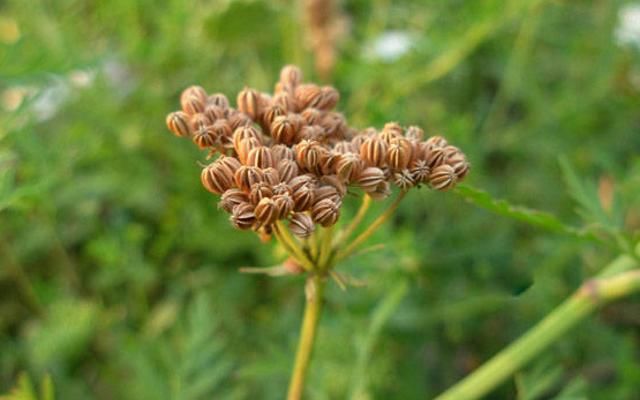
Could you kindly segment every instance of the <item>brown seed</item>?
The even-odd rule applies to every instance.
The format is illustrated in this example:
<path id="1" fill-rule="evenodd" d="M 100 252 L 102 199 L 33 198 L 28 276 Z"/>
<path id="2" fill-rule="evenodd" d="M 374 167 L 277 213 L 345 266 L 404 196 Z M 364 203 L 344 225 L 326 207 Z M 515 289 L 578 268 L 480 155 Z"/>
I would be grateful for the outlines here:
<path id="1" fill-rule="evenodd" d="M 295 177 L 289 181 L 289 185 L 292 191 L 294 192 L 303 186 L 307 186 L 312 187 L 316 185 L 316 179 L 312 175 L 308 174 L 300 175 Z"/>
<path id="2" fill-rule="evenodd" d="M 394 122 L 390 122 L 385 124 L 382 130 L 378 136 L 388 144 L 394 139 L 403 136 L 403 129 L 398 123 Z"/>
<path id="3" fill-rule="evenodd" d="M 433 171 L 437 167 L 443 164 L 445 160 L 445 154 L 442 147 L 435 147 L 431 148 L 427 147 L 423 154 L 427 154 L 425 159 L 427 163 L 432 170 Z"/>
<path id="4" fill-rule="evenodd" d="M 314 84 L 301 84 L 295 88 L 295 98 L 297 103 L 300 110 L 304 110 L 306 108 L 311 104 L 316 103 L 322 94 L 320 87 Z"/>
<path id="5" fill-rule="evenodd" d="M 320 171 L 321 175 L 335 175 L 337 170 L 337 165 L 342 157 L 340 153 L 329 151 L 323 151 L 321 156 L 320 165 Z"/>
<path id="6" fill-rule="evenodd" d="M 286 116 L 280 116 L 275 118 L 271 125 L 271 135 L 276 143 L 283 143 L 289 145 L 295 143 L 296 136 L 300 127 L 297 123 L 297 119 L 292 118 L 288 115 Z"/>
<path id="7" fill-rule="evenodd" d="M 344 153 L 336 166 L 336 172 L 339 178 L 348 183 L 355 181 L 359 176 L 364 168 L 364 164 L 358 155 L 351 153 Z"/>
<path id="8" fill-rule="evenodd" d="M 261 168 L 268 168 L 274 166 L 272 154 L 269 148 L 265 146 L 257 146 L 249 151 L 246 161 L 245 165 L 253 166 Z"/>
<path id="9" fill-rule="evenodd" d="M 375 190 L 376 186 L 385 180 L 384 172 L 380 168 L 374 167 L 366 167 L 362 172 L 358 178 L 356 184 L 368 192 Z"/>
<path id="10" fill-rule="evenodd" d="M 202 113 L 205 108 L 205 101 L 200 98 L 193 95 L 189 95 L 181 99 L 181 106 L 183 111 L 189 115 L 193 115 L 197 113 Z"/>
<path id="11" fill-rule="evenodd" d="M 324 112 L 316 108 L 307 108 L 300 114 L 301 116 L 304 120 L 307 125 L 315 125 L 319 124 L 322 119 L 323 115 L 324 117 Z"/>
<path id="12" fill-rule="evenodd" d="M 274 185 L 272 190 L 274 195 L 286 194 L 291 195 L 291 191 L 288 185 L 285 182 L 281 182 Z"/>
<path id="13" fill-rule="evenodd" d="M 181 103 L 188 99 L 188 98 L 193 97 L 197 99 L 203 103 L 206 103 L 207 99 L 207 94 L 205 89 L 197 85 L 187 87 L 181 94 L 180 99 Z"/>
<path id="14" fill-rule="evenodd" d="M 360 157 L 367 165 L 380 167 L 383 166 L 386 160 L 387 150 L 388 146 L 386 142 L 381 139 L 377 137 L 370 137 L 364 141 L 364 142 L 360 147 Z"/>
<path id="15" fill-rule="evenodd" d="M 336 189 L 338 193 L 341 201 L 347 192 L 347 187 L 345 183 L 336 175 L 324 175 L 320 177 L 320 184 L 324 185 L 328 185 Z"/>
<path id="16" fill-rule="evenodd" d="M 458 181 L 462 180 L 467 174 L 470 168 L 470 166 L 466 159 L 465 155 L 460 151 L 452 154 L 447 157 L 445 162 L 453 168 L 458 179 Z"/>
<path id="17" fill-rule="evenodd" d="M 405 191 L 409 189 L 415 185 L 412 173 L 408 169 L 404 169 L 400 171 L 393 174 L 393 183 L 401 189 Z"/>
<path id="18" fill-rule="evenodd" d="M 241 164 L 237 158 L 229 156 L 221 155 L 215 162 L 221 165 L 225 168 L 232 174 L 236 174 L 235 173 L 241 166 Z"/>
<path id="19" fill-rule="evenodd" d="M 349 141 L 341 140 L 343 141 L 336 142 L 334 145 L 333 150 L 339 153 L 345 154 L 350 153 L 356 153 L 356 151 L 354 147 L 350 141 Z"/>
<path id="20" fill-rule="evenodd" d="M 231 142 L 232 131 L 231 127 L 226 119 L 217 119 L 211 127 L 215 133 L 218 138 L 222 141 L 223 137 L 225 142 Z"/>
<path id="21" fill-rule="evenodd" d="M 237 186 L 246 193 L 250 193 L 251 187 L 259 182 L 264 182 L 264 175 L 261 169 L 256 167 L 246 166 L 242 166 L 234 173 L 234 178 Z"/>
<path id="22" fill-rule="evenodd" d="M 361 133 L 357 135 L 356 135 L 351 139 L 351 143 L 355 153 L 356 152 L 359 153 L 361 147 L 364 143 L 365 141 L 371 137 L 375 137 L 377 134 L 374 130 L 374 134 L 367 134 Z"/>
<path id="23" fill-rule="evenodd" d="M 276 118 L 287 114 L 286 109 L 277 104 L 275 105 L 271 105 L 266 108 L 263 114 L 263 123 L 268 127 L 270 127 L 275 119 Z"/>
<path id="24" fill-rule="evenodd" d="M 429 179 L 431 187 L 437 190 L 442 191 L 446 191 L 454 187 L 456 183 L 457 179 L 454 169 L 449 165 L 443 164 L 434 168 L 431 173 Z"/>
<path id="25" fill-rule="evenodd" d="M 223 193 L 217 207 L 221 208 L 230 213 L 236 205 L 249 201 L 248 196 L 238 188 L 230 188 Z"/>
<path id="26" fill-rule="evenodd" d="M 428 146 L 432 148 L 443 148 L 448 145 L 448 143 L 444 137 L 436 135 L 429 138 L 425 143 Z"/>
<path id="27" fill-rule="evenodd" d="M 333 225 L 336 223 L 339 217 L 339 206 L 330 199 L 326 198 L 319 201 L 314 204 L 311 211 L 311 215 L 314 222 L 318 223 L 323 226 L 326 227 Z"/>
<path id="28" fill-rule="evenodd" d="M 341 202 L 342 198 L 336 188 L 330 185 L 326 185 L 315 188 L 314 193 L 314 202 L 317 202 L 327 198 L 332 200 L 336 204 Z"/>
<path id="29" fill-rule="evenodd" d="M 289 224 L 289 228 L 293 234 L 301 238 L 307 238 L 313 233 L 315 229 L 315 225 L 311 217 L 307 214 L 298 212 L 293 214 L 290 219 Z"/>
<path id="30" fill-rule="evenodd" d="M 175 135 L 179 137 L 187 137 L 191 135 L 191 130 L 188 122 L 189 118 L 187 114 L 181 111 L 177 111 L 171 113 L 167 115 L 166 119 L 166 123 L 169 130 Z"/>
<path id="31" fill-rule="evenodd" d="M 202 113 L 197 113 L 192 115 L 191 114 L 189 121 L 192 131 L 196 131 L 201 128 L 210 126 L 212 121 L 210 119 L 206 114 Z"/>
<path id="32" fill-rule="evenodd" d="M 289 182 L 294 178 L 299 175 L 299 168 L 296 162 L 292 160 L 287 159 L 283 159 L 278 163 L 277 168 L 282 182 Z"/>
<path id="33" fill-rule="evenodd" d="M 293 94 L 287 91 L 282 92 L 278 93 L 273 97 L 272 101 L 272 105 L 278 106 L 284 110 L 285 114 L 289 112 L 297 112 L 297 107 L 296 100 Z"/>
<path id="34" fill-rule="evenodd" d="M 273 199 L 269 198 L 264 198 L 255 206 L 256 229 L 273 224 L 278 218 L 278 212 L 277 207 Z"/>
<path id="35" fill-rule="evenodd" d="M 253 122 L 246 114 L 234 110 L 228 112 L 227 118 L 231 126 L 234 131 L 241 127 L 248 126 L 252 126 Z"/>
<path id="36" fill-rule="evenodd" d="M 334 88 L 330 86 L 325 86 L 321 88 L 321 94 L 318 103 L 314 106 L 321 110 L 330 110 L 334 108 L 337 104 L 340 98 L 339 92 Z"/>
<path id="37" fill-rule="evenodd" d="M 278 219 L 283 219 L 287 217 L 292 211 L 294 206 L 294 201 L 289 193 L 282 193 L 284 194 L 273 195 L 273 200 L 276 206 L 278 213 Z"/>
<path id="38" fill-rule="evenodd" d="M 232 188 L 234 183 L 233 176 L 233 172 L 223 161 L 217 160 L 214 163 L 210 164 L 201 171 L 201 181 L 204 187 L 211 192 L 219 195 Z"/>
<path id="39" fill-rule="evenodd" d="M 243 165 L 249 165 L 248 158 L 250 152 L 254 149 L 262 145 L 254 138 L 250 137 L 248 138 L 242 139 L 234 149 L 238 158 Z"/>
<path id="40" fill-rule="evenodd" d="M 314 202 L 314 189 L 309 185 L 298 186 L 295 190 L 292 186 L 292 190 L 292 197 L 294 201 L 294 211 L 305 211 L 311 208 Z M 290 182 L 290 187 L 293 185 Z"/>
<path id="41" fill-rule="evenodd" d="M 270 147 L 274 159 L 274 163 L 278 164 L 282 160 L 288 159 L 289 160 L 295 160 L 295 155 L 292 149 L 285 145 L 281 144 L 277 144 Z"/>
<path id="42" fill-rule="evenodd" d="M 309 140 L 303 140 L 296 144 L 294 150 L 296 154 L 296 160 L 301 168 L 303 168 L 309 171 L 315 171 L 319 167 L 319 163 L 321 159 L 323 151 L 324 150 L 317 141 Z"/>
<path id="43" fill-rule="evenodd" d="M 280 73 L 280 82 L 286 86 L 295 87 L 301 84 L 303 77 L 302 71 L 297 66 L 293 65 L 287 65 L 283 67 Z"/>
<path id="44" fill-rule="evenodd" d="M 208 97 L 206 103 L 209 105 L 213 105 L 219 107 L 224 110 L 227 110 L 229 107 L 229 103 L 228 99 L 224 94 L 220 93 L 216 93 L 209 96 Z"/>
<path id="45" fill-rule="evenodd" d="M 253 126 L 249 125 L 245 125 L 235 129 L 232 135 L 232 139 L 234 147 L 239 146 L 241 140 L 249 138 L 254 138 L 260 144 L 262 143 L 260 134 L 258 130 Z"/>
<path id="46" fill-rule="evenodd" d="M 240 112 L 242 112 L 248 116 L 253 120 L 256 121 L 260 115 L 261 95 L 256 90 L 245 87 L 237 96 L 237 107 Z"/>
<path id="47" fill-rule="evenodd" d="M 387 163 L 389 167 L 395 170 L 401 170 L 407 168 L 408 165 L 412 158 L 413 146 L 411 142 L 407 139 L 403 137 L 397 137 L 392 139 L 388 149 L 387 156 Z"/>
<path id="48" fill-rule="evenodd" d="M 245 230 L 252 228 L 256 222 L 256 216 L 254 207 L 252 204 L 243 202 L 235 206 L 232 210 L 232 214 L 230 220 L 234 227 L 238 229 Z"/>
<path id="49" fill-rule="evenodd" d="M 252 186 L 251 190 L 249 194 L 249 199 L 252 204 L 257 205 L 263 198 L 272 197 L 273 193 L 271 187 L 268 183 L 264 182 L 259 182 L 253 186 Z"/>
<path id="50" fill-rule="evenodd" d="M 325 130 L 327 135 L 340 139 L 344 139 L 344 134 L 347 129 L 346 121 L 343 115 L 339 113 L 335 112 L 327 112 L 323 117 L 321 121 L 320 126 Z"/>
<path id="51" fill-rule="evenodd" d="M 210 121 L 217 121 L 215 120 L 226 118 L 226 116 L 225 109 L 219 106 L 211 104 L 208 104 L 204 110 L 204 114 L 208 117 Z"/>
<path id="52" fill-rule="evenodd" d="M 264 175 L 264 179 L 269 185 L 274 186 L 280 183 L 280 175 L 277 169 L 272 167 L 267 167 L 262 170 Z"/>
<path id="53" fill-rule="evenodd" d="M 426 161 L 422 159 L 417 159 L 412 162 L 410 166 L 410 170 L 413 180 L 416 184 L 423 183 L 428 183 L 431 170 Z"/>
<path id="54" fill-rule="evenodd" d="M 301 140 L 311 140 L 319 142 L 326 142 L 328 136 L 325 130 L 321 126 L 315 125 L 309 125 L 301 127 L 298 137 Z"/>
<path id="55" fill-rule="evenodd" d="M 422 141 L 424 137 L 424 131 L 419 127 L 415 126 L 411 126 L 406 130 L 405 135 L 405 137 L 410 140 L 415 141 Z"/>
<path id="56" fill-rule="evenodd" d="M 218 138 L 215 132 L 211 126 L 203 126 L 196 130 L 193 135 L 193 141 L 197 144 L 199 148 L 203 149 L 209 147 L 214 147 L 218 142 Z"/>

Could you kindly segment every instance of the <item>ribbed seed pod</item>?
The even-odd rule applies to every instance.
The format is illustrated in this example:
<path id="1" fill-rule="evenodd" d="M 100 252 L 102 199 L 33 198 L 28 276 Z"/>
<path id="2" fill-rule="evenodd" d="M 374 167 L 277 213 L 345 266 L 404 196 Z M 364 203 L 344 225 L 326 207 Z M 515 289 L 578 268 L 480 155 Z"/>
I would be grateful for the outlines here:
<path id="1" fill-rule="evenodd" d="M 269 148 L 265 146 L 257 146 L 249 151 L 246 161 L 245 165 L 253 166 L 261 168 L 268 168 L 274 166 L 272 154 Z"/>
<path id="2" fill-rule="evenodd" d="M 385 180 L 384 172 L 380 168 L 374 167 L 366 167 L 362 172 L 358 178 L 356 183 L 364 190 L 368 192 L 375 190 L 376 186 Z"/>
<path id="3" fill-rule="evenodd" d="M 220 93 L 216 93 L 209 96 L 208 97 L 206 103 L 209 105 L 213 105 L 219 107 L 224 110 L 228 109 L 230 104 L 229 103 L 228 99 L 224 94 Z"/>
<path id="4" fill-rule="evenodd" d="M 213 130 L 211 126 L 203 126 L 196 130 L 193 135 L 193 141 L 197 144 L 199 148 L 203 149 L 209 147 L 214 147 L 217 143 L 218 138 Z"/>
<path id="5" fill-rule="evenodd" d="M 284 182 L 281 182 L 274 185 L 273 184 L 272 190 L 274 195 L 288 194 L 289 195 L 291 194 L 291 190 L 288 185 L 288 184 Z"/>
<path id="6" fill-rule="evenodd" d="M 289 160 L 295 160 L 295 155 L 292 149 L 285 145 L 281 144 L 271 145 L 271 150 L 274 161 L 276 165 L 282 160 L 288 159 Z"/>
<path id="7" fill-rule="evenodd" d="M 296 162 L 292 160 L 287 159 L 283 159 L 278 163 L 277 168 L 282 182 L 289 182 L 294 178 L 299 175 L 299 168 Z"/>
<path id="8" fill-rule="evenodd" d="M 314 200 L 314 189 L 309 185 L 298 186 L 296 189 L 292 189 L 292 197 L 294 201 L 294 211 L 305 211 L 311 208 L 313 204 Z"/>
<path id="9" fill-rule="evenodd" d="M 326 198 L 317 202 L 315 202 L 312 208 L 311 214 L 313 221 L 325 227 L 331 226 L 335 224 L 339 216 L 339 206 L 330 199 Z"/>
<path id="10" fill-rule="evenodd" d="M 430 147 L 433 148 L 443 148 L 448 145 L 448 142 L 442 136 L 436 135 L 437 136 L 433 136 L 426 140 L 425 144 Z"/>
<path id="11" fill-rule="evenodd" d="M 264 181 L 269 184 L 269 185 L 274 186 L 280 183 L 281 182 L 280 177 L 280 175 L 277 169 L 272 167 L 267 167 L 262 170 L 264 175 Z"/>
<path id="12" fill-rule="evenodd" d="M 252 137 L 242 139 L 234 149 L 236 153 L 238 158 L 242 164 L 249 165 L 248 158 L 249 154 L 252 150 L 261 146 L 258 140 Z"/>
<path id="13" fill-rule="evenodd" d="M 217 105 L 211 104 L 210 104 L 205 107 L 204 113 L 208 118 L 212 122 L 217 120 L 220 119 L 226 118 L 226 114 L 225 109 Z"/>
<path id="14" fill-rule="evenodd" d="M 390 184 L 386 181 L 381 181 L 373 190 L 366 192 L 372 199 L 377 201 L 385 199 L 391 195 Z"/>
<path id="15" fill-rule="evenodd" d="M 224 142 L 230 142 L 231 140 L 232 131 L 231 127 L 226 119 L 217 119 L 211 127 L 215 133 L 218 138 L 222 141 L 224 137 Z"/>
<path id="16" fill-rule="evenodd" d="M 189 95 L 181 99 L 181 106 L 183 111 L 189 115 L 193 115 L 197 113 L 202 113 L 205 108 L 205 101 L 207 101 L 193 95 Z"/>
<path id="17" fill-rule="evenodd" d="M 360 157 L 367 165 L 380 167 L 384 165 L 386 158 L 388 146 L 386 142 L 381 139 L 377 137 L 371 137 L 366 139 L 360 147 Z"/>
<path id="18" fill-rule="evenodd" d="M 342 155 L 342 156 L 336 166 L 336 172 L 339 178 L 348 183 L 355 181 L 361 173 L 364 167 L 363 163 L 359 156 L 353 153 L 346 153 Z"/>
<path id="19" fill-rule="evenodd" d="M 269 198 L 264 198 L 255 206 L 255 212 L 256 222 L 255 229 L 259 229 L 259 228 L 273 224 L 278 218 L 278 212 L 276 204 L 273 199 Z"/>
<path id="20" fill-rule="evenodd" d="M 256 217 L 255 210 L 253 205 L 249 203 L 240 203 L 232 208 L 232 214 L 230 217 L 231 224 L 238 229 L 245 230 L 252 228 L 256 222 Z"/>
<path id="21" fill-rule="evenodd" d="M 289 221 L 289 228 L 292 233 L 297 236 L 301 238 L 305 238 L 309 237 L 313 233 L 315 229 L 315 225 L 311 217 L 305 213 L 294 213 L 291 217 Z"/>
<path id="22" fill-rule="evenodd" d="M 326 111 L 334 108 L 339 100 L 339 94 L 335 88 L 329 86 L 325 86 L 320 88 L 320 92 L 318 96 L 314 97 L 307 105 L 307 107 L 311 107 Z"/>
<path id="23" fill-rule="evenodd" d="M 206 91 L 203 87 L 196 85 L 192 85 L 183 90 L 181 94 L 180 99 L 181 105 L 185 101 L 191 97 L 198 99 L 201 103 L 206 103 L 207 99 L 207 95 Z"/>
<path id="24" fill-rule="evenodd" d="M 330 185 L 326 185 L 315 188 L 314 193 L 314 202 L 317 202 L 327 198 L 331 200 L 336 204 L 341 202 L 342 198 L 336 188 Z"/>
<path id="25" fill-rule="evenodd" d="M 344 134 L 347 129 L 345 118 L 342 114 L 335 112 L 327 112 L 322 118 L 320 125 L 325 131 L 327 135 L 340 139 L 344 138 Z"/>
<path id="26" fill-rule="evenodd" d="M 349 141 L 342 140 L 342 141 L 337 142 L 334 144 L 333 151 L 343 154 L 360 152 L 354 149 L 354 147 L 350 141 Z"/>
<path id="27" fill-rule="evenodd" d="M 332 175 L 336 174 L 337 166 L 343 156 L 339 153 L 330 151 L 324 151 L 321 158 L 320 163 L 320 171 L 322 175 Z"/>
<path id="28" fill-rule="evenodd" d="M 413 145 L 409 140 L 403 137 L 397 137 L 392 139 L 387 152 L 387 165 L 394 170 L 406 169 L 413 156 Z"/>
<path id="29" fill-rule="evenodd" d="M 356 152 L 359 153 L 361 147 L 367 139 L 368 139 L 377 135 L 374 130 L 374 135 L 368 134 L 362 133 L 362 132 L 356 135 L 351 139 L 351 143 L 355 153 Z"/>
<path id="30" fill-rule="evenodd" d="M 425 159 L 427 163 L 432 170 L 439 166 L 443 164 L 445 160 L 445 154 L 442 147 L 434 147 L 425 151 L 426 157 Z"/>
<path id="31" fill-rule="evenodd" d="M 203 169 L 201 173 L 201 182 L 206 189 L 211 192 L 219 195 L 223 193 L 227 190 L 233 187 L 234 180 L 233 177 L 233 173 L 227 166 L 217 160 Z"/>
<path id="32" fill-rule="evenodd" d="M 231 213 L 234 207 L 239 204 L 244 203 L 249 201 L 248 195 L 237 188 L 230 188 L 223 193 L 219 202 L 218 207 L 223 209 L 228 212 Z"/>
<path id="33" fill-rule="evenodd" d="M 271 135 L 276 143 L 283 143 L 288 145 L 292 145 L 295 141 L 298 130 L 301 127 L 295 122 L 296 120 L 288 115 L 284 116 L 280 116 L 275 118 L 271 125 Z"/>
<path id="34" fill-rule="evenodd" d="M 457 181 L 457 177 L 454 170 L 451 166 L 446 164 L 442 164 L 433 169 L 430 175 L 429 179 L 431 187 L 437 190 L 442 191 L 446 191 L 454 187 Z"/>
<path id="35" fill-rule="evenodd" d="M 291 65 L 287 65 L 281 69 L 280 76 L 280 82 L 285 85 L 292 87 L 295 87 L 301 84 L 303 77 L 302 71 L 297 66 Z"/>
<path id="36" fill-rule="evenodd" d="M 227 114 L 227 118 L 231 126 L 234 131 L 241 127 L 248 126 L 252 126 L 253 122 L 246 114 L 234 110 L 230 110 Z"/>
<path id="37" fill-rule="evenodd" d="M 264 110 L 263 117 L 263 124 L 270 128 L 274 120 L 278 117 L 286 115 L 288 111 L 279 105 L 275 104 L 269 106 Z"/>
<path id="38" fill-rule="evenodd" d="M 308 186 L 312 187 L 316 185 L 316 182 L 313 176 L 309 174 L 302 174 L 304 175 L 299 175 L 295 177 L 289 181 L 289 185 L 292 191 L 294 192 L 299 188 L 303 186 Z"/>
<path id="39" fill-rule="evenodd" d="M 446 158 L 446 164 L 451 166 L 453 168 L 458 179 L 458 181 L 462 180 L 467 174 L 470 168 L 470 166 L 466 159 L 466 158 L 462 152 L 459 151 Z"/>
<path id="40" fill-rule="evenodd" d="M 287 217 L 292 211 L 294 206 L 294 202 L 290 194 L 286 193 L 282 193 L 284 194 L 274 195 L 272 198 L 276 206 L 278 213 L 278 219 L 282 219 Z"/>
<path id="41" fill-rule="evenodd" d="M 272 104 L 280 107 L 287 113 L 292 113 L 297 111 L 297 105 L 296 100 L 293 94 L 287 91 L 282 92 L 278 93 L 274 96 L 272 100 Z"/>
<path id="42" fill-rule="evenodd" d="M 320 184 L 327 185 L 335 188 L 339 194 L 340 200 L 346 195 L 347 191 L 347 185 L 336 175 L 324 175 L 320 177 Z"/>
<path id="43" fill-rule="evenodd" d="M 408 169 L 403 169 L 403 170 L 393 173 L 393 183 L 397 186 L 402 190 L 407 190 L 416 185 L 412 174 Z"/>
<path id="44" fill-rule="evenodd" d="M 328 138 L 326 132 L 321 126 L 317 125 L 306 125 L 301 128 L 298 135 L 298 140 L 311 140 L 319 142 L 325 142 Z"/>
<path id="45" fill-rule="evenodd" d="M 233 175 L 242 165 L 241 164 L 238 160 L 237 158 L 229 156 L 221 155 L 215 162 L 219 164 L 226 168 L 229 173 Z"/>
<path id="46" fill-rule="evenodd" d="M 415 141 L 422 141 L 424 138 L 424 132 L 420 127 L 414 126 L 409 126 L 405 132 L 405 137 L 410 140 Z"/>
<path id="47" fill-rule="evenodd" d="M 319 124 L 322 119 L 323 115 L 324 117 L 324 112 L 316 108 L 308 108 L 303 111 L 300 114 L 303 119 L 307 125 L 315 125 Z"/>
<path id="48" fill-rule="evenodd" d="M 416 159 L 411 163 L 410 167 L 410 171 L 412 175 L 413 180 L 416 184 L 423 183 L 428 183 L 431 170 L 426 161 L 422 159 Z"/>
<path id="49" fill-rule="evenodd" d="M 210 126 L 212 121 L 209 118 L 206 114 L 202 113 L 197 113 L 192 115 L 191 115 L 189 119 L 189 123 L 192 131 L 195 131 L 204 127 L 206 127 Z"/>
<path id="50" fill-rule="evenodd" d="M 255 127 L 250 125 L 245 125 L 247 126 L 242 126 L 234 130 L 232 135 L 232 139 L 234 147 L 237 150 L 236 146 L 239 146 L 241 140 L 249 138 L 255 138 L 260 145 L 262 143 L 261 136 L 259 132 Z"/>
<path id="51" fill-rule="evenodd" d="M 322 155 L 322 148 L 317 141 L 309 140 L 303 140 L 295 145 L 296 160 L 301 168 L 303 168 L 309 171 L 314 171 L 319 165 L 320 160 Z"/>
<path id="52" fill-rule="evenodd" d="M 388 144 L 394 139 L 403 136 L 403 129 L 398 123 L 394 122 L 390 122 L 385 124 L 382 130 L 378 136 Z"/>
<path id="53" fill-rule="evenodd" d="M 306 108 L 311 104 L 313 104 L 318 101 L 319 97 L 322 95 L 321 88 L 314 84 L 301 84 L 295 88 L 295 98 L 297 103 L 300 110 L 304 110 Z"/>
<path id="54" fill-rule="evenodd" d="M 260 115 L 260 106 L 262 102 L 260 93 L 255 90 L 246 87 L 237 95 L 237 107 L 239 111 L 247 115 L 253 120 L 257 120 Z"/>
<path id="55" fill-rule="evenodd" d="M 273 196 L 273 193 L 271 187 L 272 186 L 265 182 L 259 182 L 252 186 L 249 195 L 249 199 L 252 204 L 256 205 L 264 198 L 269 198 Z"/>
<path id="56" fill-rule="evenodd" d="M 191 135 L 191 130 L 189 124 L 189 118 L 187 114 L 181 111 L 177 111 L 171 113 L 167 115 L 166 120 L 166 124 L 169 130 L 175 135 L 179 137 L 187 137 Z"/>
<path id="57" fill-rule="evenodd" d="M 259 182 L 264 182 L 264 175 L 261 169 L 256 167 L 246 166 L 242 166 L 235 171 L 234 177 L 237 187 L 247 193 L 250 193 L 251 187 Z"/>

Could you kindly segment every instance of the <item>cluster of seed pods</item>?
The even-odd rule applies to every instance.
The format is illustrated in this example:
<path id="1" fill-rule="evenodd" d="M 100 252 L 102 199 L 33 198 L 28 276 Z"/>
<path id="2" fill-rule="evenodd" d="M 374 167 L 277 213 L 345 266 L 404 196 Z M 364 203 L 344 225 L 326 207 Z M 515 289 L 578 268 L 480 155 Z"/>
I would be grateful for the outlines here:
<path id="1" fill-rule="evenodd" d="M 191 138 L 195 144 L 217 158 L 202 170 L 201 181 L 206 190 L 220 196 L 219 206 L 230 214 L 230 221 L 238 229 L 251 229 L 269 235 L 276 220 L 287 220 L 292 233 L 302 238 L 312 234 L 317 224 L 327 227 L 335 224 L 339 217 L 343 199 L 350 187 L 356 187 L 376 201 L 390 196 L 392 184 L 403 191 L 422 185 L 441 191 L 449 190 L 469 172 L 469 164 L 460 149 L 451 145 L 440 135 L 425 139 L 423 130 L 415 126 L 405 128 L 394 122 L 386 123 L 382 129 L 368 128 L 361 131 L 349 127 L 343 115 L 333 110 L 341 97 L 334 87 L 303 83 L 300 68 L 286 65 L 282 70 L 273 95 L 246 88 L 239 92 L 234 109 L 225 95 L 218 93 L 209 95 L 201 86 L 192 86 L 183 91 L 180 99 L 181 110 L 170 113 L 165 120 L 169 130 L 179 137 Z"/>

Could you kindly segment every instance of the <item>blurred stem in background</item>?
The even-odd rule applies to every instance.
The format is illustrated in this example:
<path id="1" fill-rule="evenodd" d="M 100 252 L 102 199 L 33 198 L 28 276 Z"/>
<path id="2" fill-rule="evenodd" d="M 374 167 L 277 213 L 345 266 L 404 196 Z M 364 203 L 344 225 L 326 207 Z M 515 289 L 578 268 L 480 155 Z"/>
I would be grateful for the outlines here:
<path id="1" fill-rule="evenodd" d="M 439 396 L 436 400 L 472 400 L 481 398 L 522 368 L 536 356 L 546 349 L 578 323 L 591 314 L 601 306 L 610 302 L 631 294 L 640 290 L 640 270 L 635 256 L 625 255 L 620 256 L 607 265 L 597 277 L 584 283 L 574 294 L 550 313 L 540 322 L 514 343 L 507 347 L 470 375 Z M 640 250 L 640 245 L 636 250 Z"/>

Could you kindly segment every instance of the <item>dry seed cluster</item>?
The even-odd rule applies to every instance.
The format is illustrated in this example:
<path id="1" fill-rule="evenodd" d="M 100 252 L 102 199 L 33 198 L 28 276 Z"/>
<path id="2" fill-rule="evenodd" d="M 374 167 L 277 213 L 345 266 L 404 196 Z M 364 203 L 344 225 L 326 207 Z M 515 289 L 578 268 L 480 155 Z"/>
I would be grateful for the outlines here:
<path id="1" fill-rule="evenodd" d="M 299 237 L 309 237 L 316 225 L 331 226 L 338 220 L 343 199 L 349 186 L 359 187 L 375 200 L 390 196 L 390 184 L 404 191 L 421 184 L 443 191 L 451 188 L 467 174 L 469 165 L 464 154 L 439 135 L 424 140 L 424 131 L 415 125 L 405 128 L 394 122 L 387 123 L 380 131 L 370 128 L 360 131 L 348 126 L 343 114 L 333 111 L 340 96 L 335 88 L 302 82 L 302 73 L 296 66 L 286 66 L 282 70 L 273 95 L 246 88 L 237 95 L 235 110 L 221 93 L 209 95 L 200 85 L 185 89 L 180 98 L 181 110 L 170 113 L 166 119 L 167 126 L 177 136 L 191 138 L 200 148 L 209 150 L 211 155 L 219 153 L 219 157 L 202 170 L 201 182 L 208 191 L 221 196 L 219 206 L 230 214 L 230 222 L 239 229 L 250 229 L 269 234 L 276 220 L 288 220 L 291 231 Z"/>

